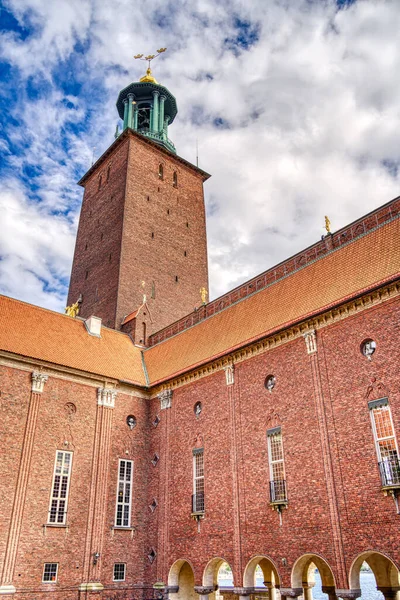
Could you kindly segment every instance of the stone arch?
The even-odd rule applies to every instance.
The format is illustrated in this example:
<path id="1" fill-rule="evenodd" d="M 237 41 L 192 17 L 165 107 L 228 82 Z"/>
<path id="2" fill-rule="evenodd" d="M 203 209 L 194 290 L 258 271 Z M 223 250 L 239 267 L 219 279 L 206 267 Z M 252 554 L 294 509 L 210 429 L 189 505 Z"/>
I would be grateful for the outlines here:
<path id="1" fill-rule="evenodd" d="M 230 564 L 225 559 L 220 557 L 217 557 L 210 560 L 207 564 L 204 570 L 203 575 L 203 586 L 212 586 L 217 584 L 217 580 L 218 574 L 219 569 L 223 563 Z"/>
<path id="2" fill-rule="evenodd" d="M 293 567 L 291 578 L 292 587 L 300 589 L 303 588 L 304 594 L 304 600 L 312 600 L 312 589 L 315 584 L 315 567 L 319 571 L 322 583 L 322 588 L 323 592 L 328 594 L 334 598 L 336 584 L 332 570 L 326 560 L 320 556 L 315 554 L 306 554 L 297 559 Z"/>
<path id="3" fill-rule="evenodd" d="M 179 559 L 174 562 L 170 569 L 168 577 L 168 587 L 173 589 L 169 593 L 169 597 L 174 600 L 198 600 L 198 596 L 194 590 L 194 584 L 195 584 L 193 567 L 189 561 L 185 559 Z M 174 591 L 177 587 L 178 589 Z"/>
<path id="4" fill-rule="evenodd" d="M 262 570 L 264 578 L 264 583 L 269 590 L 271 600 L 275 597 L 274 592 L 275 588 L 280 586 L 280 577 L 276 566 L 272 560 L 266 556 L 258 555 L 250 559 L 245 568 L 243 578 L 243 586 L 250 588 L 255 585 L 255 574 L 258 564 Z"/>
<path id="5" fill-rule="evenodd" d="M 365 561 L 373 571 L 378 589 L 383 588 L 381 590 L 386 598 L 386 591 L 388 592 L 394 588 L 399 588 L 400 584 L 400 578 L 399 569 L 395 563 L 388 557 L 381 552 L 370 550 L 362 553 L 357 556 L 350 567 L 349 582 L 351 589 L 360 589 L 360 568 Z"/>
<path id="6" fill-rule="evenodd" d="M 202 582 L 204 587 L 211 588 L 215 589 L 218 585 L 218 575 L 220 567 L 225 563 L 231 568 L 231 566 L 228 561 L 221 557 L 215 557 L 208 562 L 204 570 Z M 216 596 L 214 591 L 213 593 L 209 594 L 209 600 L 214 600 Z"/>

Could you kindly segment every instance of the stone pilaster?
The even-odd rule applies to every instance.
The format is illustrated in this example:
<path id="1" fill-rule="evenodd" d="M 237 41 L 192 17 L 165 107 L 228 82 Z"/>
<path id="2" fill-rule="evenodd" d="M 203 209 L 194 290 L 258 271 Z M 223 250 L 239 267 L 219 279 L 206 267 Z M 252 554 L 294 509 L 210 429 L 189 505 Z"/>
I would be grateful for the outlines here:
<path id="1" fill-rule="evenodd" d="M 324 472 L 324 478 L 327 491 L 328 502 L 332 534 L 332 540 L 337 566 L 338 581 L 344 584 L 347 580 L 347 572 L 344 553 L 344 548 L 340 522 L 340 518 L 337 494 L 337 490 L 335 485 L 332 454 L 328 430 L 327 417 L 327 405 L 330 399 L 324 397 L 323 387 L 318 356 L 318 348 L 316 332 L 312 330 L 304 334 L 304 338 L 307 351 L 309 357 L 312 380 L 314 391 L 314 397 L 318 427 L 320 437 L 322 460 Z"/>
<path id="2" fill-rule="evenodd" d="M 112 419 L 117 391 L 112 388 L 98 388 L 97 395 L 97 409 L 94 438 L 94 446 L 89 499 L 83 574 L 83 580 L 79 587 L 80 591 L 101 591 L 103 587 L 100 581 L 101 573 L 104 527 L 104 521 L 106 513 L 109 466 L 109 457 L 111 442 Z"/>
<path id="3" fill-rule="evenodd" d="M 226 379 L 226 384 L 229 385 L 233 385 L 234 383 L 234 365 L 232 364 L 230 364 L 224 367 L 224 368 Z"/>
<path id="4" fill-rule="evenodd" d="M 400 591 L 400 586 L 390 586 L 392 587 L 377 586 L 377 590 L 381 592 L 384 596 L 385 600 L 396 600 Z"/>
<path id="5" fill-rule="evenodd" d="M 11 594 L 15 593 L 16 589 L 12 582 L 14 571 L 22 520 L 27 488 L 29 479 L 29 470 L 33 449 L 41 396 L 44 390 L 44 386 L 49 377 L 41 372 L 33 372 L 31 376 L 31 393 L 20 460 L 17 481 L 13 503 L 3 567 L 0 584 L 0 595 Z"/>

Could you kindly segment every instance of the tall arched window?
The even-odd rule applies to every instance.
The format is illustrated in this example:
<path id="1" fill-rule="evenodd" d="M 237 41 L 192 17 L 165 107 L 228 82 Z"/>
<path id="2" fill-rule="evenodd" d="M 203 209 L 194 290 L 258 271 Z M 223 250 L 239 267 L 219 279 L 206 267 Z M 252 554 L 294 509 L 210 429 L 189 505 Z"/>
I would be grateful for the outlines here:
<path id="1" fill-rule="evenodd" d="M 161 164 L 159 164 L 159 169 L 158 173 L 159 179 L 163 179 L 163 165 Z"/>
<path id="2" fill-rule="evenodd" d="M 178 172 L 174 171 L 173 176 L 173 186 L 176 187 L 178 186 L 178 178 L 177 173 Z"/>

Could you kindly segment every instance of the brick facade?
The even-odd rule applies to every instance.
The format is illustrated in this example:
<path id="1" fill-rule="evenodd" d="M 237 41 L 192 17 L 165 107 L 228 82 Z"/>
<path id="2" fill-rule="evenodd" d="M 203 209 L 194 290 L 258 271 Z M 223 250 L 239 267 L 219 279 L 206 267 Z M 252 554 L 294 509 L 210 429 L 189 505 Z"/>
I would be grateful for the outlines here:
<path id="1" fill-rule="evenodd" d="M 31 395 L 31 367 L 3 360 L 1 379 L 2 441 L 8 450 L 1 462 L 1 492 L 0 559 L 3 563 L 24 435 L 33 437 L 32 455 L 27 467 L 26 490 L 12 580 L 17 592 L 12 597 L 43 600 L 51 589 L 63 598 L 110 597 L 116 591 L 129 590 L 128 598 L 151 598 L 153 583 L 169 581 L 173 564 L 182 559 L 181 591 L 191 577 L 188 565 L 193 569 L 195 586 L 202 586 L 208 561 L 221 556 L 233 569 L 235 586 L 243 587 L 246 567 L 253 557 L 267 557 L 278 570 L 280 588 L 293 590 L 294 567 L 302 556 L 310 554 L 324 559 L 332 571 L 337 591 L 348 589 L 352 563 L 361 553 L 374 550 L 399 564 L 398 518 L 392 497 L 382 494 L 368 406 L 369 400 L 388 395 L 396 433 L 400 432 L 400 402 L 397 367 L 400 357 L 397 334 L 400 317 L 399 295 L 316 330 L 316 351 L 309 354 L 303 335 L 234 365 L 234 383 L 228 386 L 224 369 L 172 390 L 171 407 L 162 409 L 156 391 L 146 391 L 109 381 L 106 386 L 117 389 L 114 408 L 98 407 L 98 388 L 105 384 L 44 369 L 48 376 L 41 394 L 34 431 L 26 431 Z M 73 451 L 73 459 L 67 527 L 46 526 L 56 449 Z M 282 430 L 289 504 L 281 516 L 269 506 L 267 430 L 279 425 Z M 134 460 L 132 530 L 114 529 L 118 459 Z M 205 479 L 205 517 L 198 523 L 191 518 L 193 448 L 204 447 Z M 41 584 L 44 562 L 58 562 L 59 572 L 57 584 Z M 126 582 L 118 584 L 112 581 L 113 565 L 119 561 L 127 564 Z M 360 352 L 360 344 L 365 338 L 375 339 L 378 348 L 370 361 Z M 77 591 L 86 581 L 101 582 L 105 592 Z M 174 593 L 171 585 L 170 598 L 198 598 L 193 590 Z M 270 393 L 263 384 L 268 374 L 276 376 L 276 386 Z M 132 431 L 127 427 L 126 418 L 133 413 L 138 424 Z M 193 406 L 200 400 L 203 412 L 196 418 Z M 92 566 L 94 551 L 101 553 L 97 567 Z M 66 404 L 73 402 L 77 412 L 70 413 Z M 154 548 L 156 559 L 151 563 L 148 556 Z"/>
<path id="2" fill-rule="evenodd" d="M 80 313 L 85 318 L 95 313 L 108 326 L 119 329 L 124 318 L 141 306 L 145 293 L 151 313 L 150 328 L 146 328 L 147 336 L 185 315 L 201 304 L 200 287 L 208 288 L 207 254 L 203 182 L 209 175 L 128 129 L 99 160 L 82 180 L 85 189 L 72 269 L 68 303 L 73 304 L 82 293 L 83 300 Z M 161 178 L 158 173 L 161 164 L 163 172 Z M 177 178 L 174 186 L 174 172 Z"/>

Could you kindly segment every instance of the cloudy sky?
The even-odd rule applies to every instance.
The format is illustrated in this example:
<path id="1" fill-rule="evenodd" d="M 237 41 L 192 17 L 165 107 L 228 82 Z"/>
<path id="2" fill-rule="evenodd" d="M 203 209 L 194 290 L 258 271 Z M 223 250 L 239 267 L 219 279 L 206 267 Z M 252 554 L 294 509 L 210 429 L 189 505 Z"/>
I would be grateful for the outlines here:
<path id="1" fill-rule="evenodd" d="M 199 166 L 213 175 L 205 187 L 207 210 L 211 297 L 215 297 L 321 238 L 325 214 L 329 214 L 333 231 L 399 194 L 400 126 L 400 8 L 398 0 L 151 0 L 147 2 L 132 0 L 4 0 L 0 9 L 0 293 L 61 311 L 65 303 L 82 193 L 76 182 L 111 143 L 118 119 L 115 104 L 119 90 L 143 75 L 145 63 L 132 59 L 137 52 L 151 53 L 163 45 L 169 50 L 154 63 L 154 75 L 177 97 L 179 113 L 169 132 L 180 156 L 195 163 L 197 138 L 199 149 Z"/>

